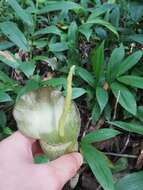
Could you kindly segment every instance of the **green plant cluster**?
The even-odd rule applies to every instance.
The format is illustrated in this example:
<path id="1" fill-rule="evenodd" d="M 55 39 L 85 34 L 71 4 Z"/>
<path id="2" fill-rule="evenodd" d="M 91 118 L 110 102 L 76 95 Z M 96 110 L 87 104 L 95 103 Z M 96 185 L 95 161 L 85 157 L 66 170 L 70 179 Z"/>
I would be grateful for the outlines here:
<path id="1" fill-rule="evenodd" d="M 131 190 L 130 183 L 126 183 L 124 178 L 116 186 L 112 176 L 111 169 L 114 173 L 115 168 L 104 154 L 91 145 L 94 142 L 100 142 L 116 136 L 126 131 L 143 135 L 143 109 L 142 100 L 143 78 L 143 67 L 142 63 L 143 49 L 143 4 L 142 0 L 107 0 L 103 1 L 99 0 L 60 0 L 56 1 L 36 0 L 1 0 L 0 3 L 0 110 L 0 137 L 1 139 L 12 133 L 6 122 L 6 116 L 8 108 L 12 106 L 22 95 L 26 93 L 44 86 L 50 86 L 62 90 L 66 95 L 66 78 L 70 67 L 75 64 L 75 76 L 73 82 L 73 90 L 72 99 L 75 99 L 81 108 L 81 112 L 86 111 L 89 119 L 96 128 L 99 128 L 101 117 L 107 127 L 103 129 L 98 129 L 88 134 L 81 139 L 81 151 L 98 181 L 105 190 L 121 189 L 124 187 Z M 141 172 L 138 174 L 143 176 Z"/>

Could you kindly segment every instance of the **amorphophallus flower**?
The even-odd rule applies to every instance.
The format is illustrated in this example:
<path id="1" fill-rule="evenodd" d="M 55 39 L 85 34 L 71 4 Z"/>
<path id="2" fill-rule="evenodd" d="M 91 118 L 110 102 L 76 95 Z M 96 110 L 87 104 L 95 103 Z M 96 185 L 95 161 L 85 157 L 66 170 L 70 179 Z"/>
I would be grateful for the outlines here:
<path id="1" fill-rule="evenodd" d="M 69 73 L 67 80 L 67 94 L 65 98 L 60 91 L 49 87 L 43 87 L 37 90 L 35 90 L 22 96 L 15 106 L 13 113 L 15 119 L 18 127 L 21 132 L 26 136 L 31 137 L 40 141 L 41 147 L 47 155 L 50 160 L 54 159 L 66 153 L 72 152 L 77 150 L 78 145 L 77 140 L 79 134 L 80 128 L 80 116 L 79 111 L 76 105 L 72 100 L 72 79 L 75 66 L 72 66 Z"/>

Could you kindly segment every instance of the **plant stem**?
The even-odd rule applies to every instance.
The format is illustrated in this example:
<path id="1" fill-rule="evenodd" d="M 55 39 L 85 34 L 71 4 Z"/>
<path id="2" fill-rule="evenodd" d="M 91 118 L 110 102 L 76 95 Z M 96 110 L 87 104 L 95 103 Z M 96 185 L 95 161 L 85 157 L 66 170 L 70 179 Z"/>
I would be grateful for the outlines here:
<path id="1" fill-rule="evenodd" d="M 122 154 L 109 152 L 103 152 L 107 155 L 108 155 L 120 157 L 131 158 L 136 159 L 138 157 L 136 155 Z"/>
<path id="2" fill-rule="evenodd" d="M 67 94 L 65 99 L 63 111 L 59 121 L 59 135 L 62 139 L 64 136 L 64 129 L 66 118 L 70 110 L 71 105 L 72 93 L 72 82 L 73 74 L 75 70 L 75 65 L 73 65 L 70 69 L 67 79 Z"/>

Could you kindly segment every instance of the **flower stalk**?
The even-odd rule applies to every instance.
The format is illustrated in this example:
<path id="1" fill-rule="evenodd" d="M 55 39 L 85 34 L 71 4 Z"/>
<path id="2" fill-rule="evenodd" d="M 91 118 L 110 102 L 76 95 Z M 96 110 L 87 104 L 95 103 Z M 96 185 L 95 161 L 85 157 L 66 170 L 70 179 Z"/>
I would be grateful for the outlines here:
<path id="1" fill-rule="evenodd" d="M 73 65 L 70 69 L 67 79 L 67 94 L 65 99 L 63 111 L 59 121 L 59 135 L 62 139 L 64 136 L 65 131 L 64 129 L 66 118 L 68 114 L 69 113 L 71 108 L 72 92 L 72 82 L 73 76 L 75 69 L 75 65 Z"/>

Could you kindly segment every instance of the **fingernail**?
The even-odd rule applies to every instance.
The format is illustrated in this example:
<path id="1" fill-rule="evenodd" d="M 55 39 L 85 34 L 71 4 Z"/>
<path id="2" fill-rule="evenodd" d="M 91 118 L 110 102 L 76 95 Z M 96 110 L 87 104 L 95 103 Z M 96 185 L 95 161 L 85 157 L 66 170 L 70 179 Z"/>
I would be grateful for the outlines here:
<path id="1" fill-rule="evenodd" d="M 79 166 L 81 166 L 83 163 L 83 158 L 81 154 L 77 152 L 76 153 L 72 153 L 72 156 L 76 159 Z"/>

